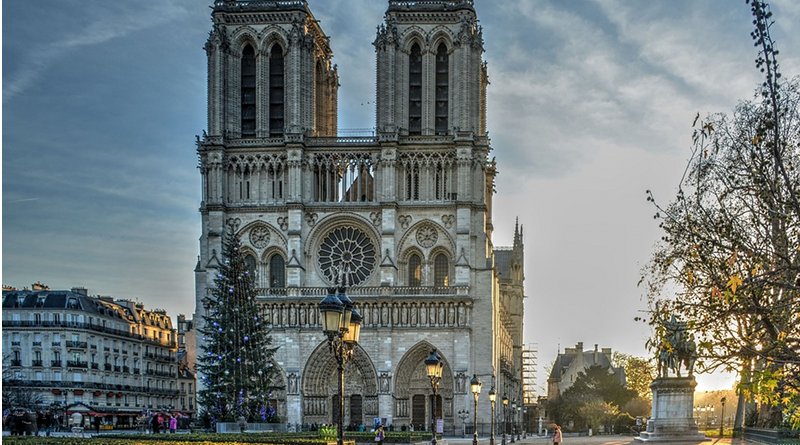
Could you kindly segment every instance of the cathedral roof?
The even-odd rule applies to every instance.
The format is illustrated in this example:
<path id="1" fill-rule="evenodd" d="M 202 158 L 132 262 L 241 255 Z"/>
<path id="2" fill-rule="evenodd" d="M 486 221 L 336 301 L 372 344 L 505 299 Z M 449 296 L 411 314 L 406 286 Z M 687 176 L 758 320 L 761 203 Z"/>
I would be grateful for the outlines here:
<path id="1" fill-rule="evenodd" d="M 389 11 L 450 11 L 466 9 L 474 12 L 473 0 L 389 0 Z"/>
<path id="2" fill-rule="evenodd" d="M 229 12 L 242 11 L 274 11 L 278 10 L 282 11 L 297 10 L 308 12 L 308 5 L 306 0 L 214 0 L 214 11 L 225 11 Z"/>
<path id="3" fill-rule="evenodd" d="M 513 251 L 499 248 L 494 250 L 495 258 L 495 268 L 499 274 L 501 279 L 511 279 L 511 265 L 513 257 Z"/>

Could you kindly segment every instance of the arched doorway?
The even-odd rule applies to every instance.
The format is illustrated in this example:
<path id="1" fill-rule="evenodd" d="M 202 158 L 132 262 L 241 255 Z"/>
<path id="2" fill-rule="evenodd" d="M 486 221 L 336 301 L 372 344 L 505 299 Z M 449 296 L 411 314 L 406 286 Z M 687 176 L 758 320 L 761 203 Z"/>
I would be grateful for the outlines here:
<path id="1" fill-rule="evenodd" d="M 307 361 L 302 377 L 303 399 L 303 423 L 311 424 L 334 423 L 338 420 L 338 373 L 336 361 L 325 340 L 316 348 Z M 372 418 L 378 416 L 377 385 L 377 373 L 368 355 L 360 346 L 356 344 L 352 358 L 345 364 L 345 402 L 344 425 L 370 425 Z"/>
<path id="2" fill-rule="evenodd" d="M 394 426 L 413 425 L 416 431 L 423 430 L 431 430 L 433 399 L 431 385 L 425 369 L 424 361 L 435 347 L 427 342 L 423 341 L 411 348 L 402 358 L 397 369 L 394 391 L 395 406 L 394 413 Z M 436 399 L 436 417 L 443 419 L 446 428 L 451 427 L 453 423 L 452 408 L 453 404 L 454 382 L 452 370 L 440 350 L 439 355 L 444 364 L 442 379 Z"/>

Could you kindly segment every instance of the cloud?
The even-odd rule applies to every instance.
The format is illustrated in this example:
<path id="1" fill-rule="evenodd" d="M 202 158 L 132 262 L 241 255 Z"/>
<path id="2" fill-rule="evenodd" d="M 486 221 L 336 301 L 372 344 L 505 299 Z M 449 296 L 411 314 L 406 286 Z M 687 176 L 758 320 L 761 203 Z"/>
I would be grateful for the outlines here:
<path id="1" fill-rule="evenodd" d="M 8 100 L 24 92 L 36 83 L 45 72 L 57 61 L 66 57 L 72 52 L 84 47 L 100 44 L 145 29 L 162 25 L 186 14 L 185 5 L 181 6 L 179 0 L 166 0 L 155 3 L 129 4 L 130 9 L 110 8 L 101 4 L 92 5 L 91 21 L 85 26 L 77 26 L 77 20 L 73 29 L 65 36 L 60 36 L 56 33 L 46 34 L 54 38 L 50 41 L 34 44 L 19 63 L 19 67 L 9 75 L 3 89 L 3 100 Z M 66 15 L 74 11 L 64 11 Z"/>

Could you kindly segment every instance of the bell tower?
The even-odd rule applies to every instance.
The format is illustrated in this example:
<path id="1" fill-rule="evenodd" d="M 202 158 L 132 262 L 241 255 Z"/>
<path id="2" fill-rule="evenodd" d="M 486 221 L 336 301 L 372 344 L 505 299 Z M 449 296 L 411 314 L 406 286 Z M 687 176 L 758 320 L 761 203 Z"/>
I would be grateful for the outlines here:
<path id="1" fill-rule="evenodd" d="M 304 0 L 294 1 L 252 2 L 229 0 L 215 0 L 212 16 L 213 26 L 205 47 L 208 58 L 208 135 L 233 139 L 276 137 L 282 138 L 286 135 L 332 136 L 336 134 L 338 77 L 327 38 Z"/>
<path id="2" fill-rule="evenodd" d="M 482 61 L 483 39 L 472 0 L 422 0 L 413 2 L 390 0 L 384 23 L 379 26 L 374 44 L 377 54 L 377 74 L 376 127 L 380 133 L 397 133 L 403 135 L 453 135 L 460 132 L 471 133 L 476 136 L 483 136 L 486 132 L 485 116 L 486 112 L 485 95 L 488 80 L 485 66 Z"/>

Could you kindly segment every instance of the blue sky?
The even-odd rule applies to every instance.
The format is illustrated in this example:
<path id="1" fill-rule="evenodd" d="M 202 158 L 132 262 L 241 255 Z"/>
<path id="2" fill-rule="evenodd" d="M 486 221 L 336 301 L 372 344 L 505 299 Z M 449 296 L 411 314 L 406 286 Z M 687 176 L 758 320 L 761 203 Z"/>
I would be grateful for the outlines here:
<path id="1" fill-rule="evenodd" d="M 647 327 L 632 321 L 646 305 L 636 282 L 659 234 L 643 192 L 650 188 L 664 202 L 673 194 L 688 157 L 692 122 L 696 113 L 727 112 L 740 100 L 751 98 L 760 80 L 753 64 L 749 9 L 742 0 L 582 1 L 530 0 L 475 1 L 484 32 L 490 76 L 488 123 L 499 170 L 495 208 L 495 245 L 509 245 L 516 216 L 525 227 L 527 292 L 525 342 L 538 344 L 541 368 L 550 364 L 558 350 L 581 341 L 643 356 Z M 7 0 L 3 4 L 3 171 L 3 284 L 24 287 L 38 279 L 54 288 L 87 286 L 91 293 L 138 299 L 150 307 L 161 307 L 173 314 L 194 312 L 193 270 L 198 252 L 200 181 L 193 137 L 205 128 L 205 55 L 202 48 L 210 26 L 208 1 Z M 311 8 L 330 37 L 341 79 L 339 94 L 339 128 L 369 128 L 374 122 L 374 32 L 387 6 L 384 0 L 310 0 Z M 800 75 L 800 2 L 772 1 L 777 23 L 774 30 L 785 76 Z"/>

